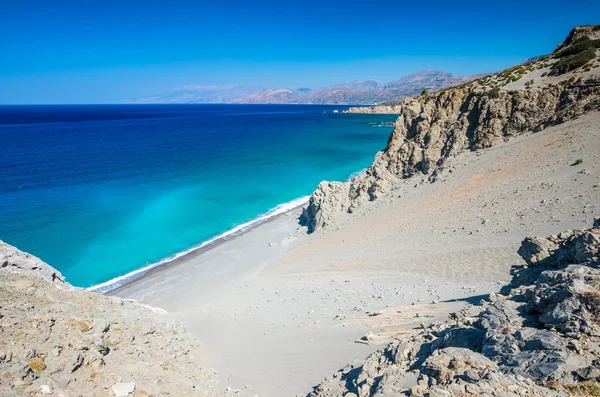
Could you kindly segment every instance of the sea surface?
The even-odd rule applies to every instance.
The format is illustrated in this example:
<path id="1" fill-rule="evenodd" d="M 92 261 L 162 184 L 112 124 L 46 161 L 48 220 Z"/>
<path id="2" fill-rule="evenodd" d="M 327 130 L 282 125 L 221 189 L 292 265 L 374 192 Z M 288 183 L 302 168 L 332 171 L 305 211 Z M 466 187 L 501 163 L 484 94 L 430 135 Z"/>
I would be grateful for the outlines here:
<path id="1" fill-rule="evenodd" d="M 118 278 L 169 259 L 222 235 L 230 235 L 303 202 L 321 180 L 345 180 L 370 165 L 376 152 L 384 148 L 395 117 L 383 115 L 352 115 L 332 112 L 347 109 L 343 106 L 291 105 L 84 105 L 80 106 L 0 106 L 0 239 L 38 257 L 60 270 L 71 284 L 88 288 Z"/>

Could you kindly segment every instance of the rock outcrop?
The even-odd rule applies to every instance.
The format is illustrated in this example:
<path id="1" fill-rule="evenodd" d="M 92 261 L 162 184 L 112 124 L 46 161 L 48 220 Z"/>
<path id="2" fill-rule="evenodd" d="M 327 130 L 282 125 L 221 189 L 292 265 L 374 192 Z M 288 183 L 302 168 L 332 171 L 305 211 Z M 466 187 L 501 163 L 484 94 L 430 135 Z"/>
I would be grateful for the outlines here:
<path id="1" fill-rule="evenodd" d="M 328 378 L 311 393 L 308 397 L 345 396 L 397 396 L 402 395 L 440 397 L 445 396 L 565 396 L 588 387 L 599 387 L 600 373 L 600 220 L 596 219 L 593 229 L 570 231 L 544 239 L 524 239 L 519 252 L 527 264 L 513 267 L 513 281 L 499 294 L 491 294 L 487 301 L 451 315 L 449 321 L 434 324 L 409 338 L 391 343 L 374 353 L 360 366 L 349 366 Z"/>
<path id="2" fill-rule="evenodd" d="M 600 39 L 600 29 L 597 28 L 598 25 L 587 25 L 583 26 L 578 26 L 573 29 L 569 34 L 565 40 L 557 46 L 556 51 L 564 49 L 572 44 L 576 41 L 584 37 L 592 39 Z"/>
<path id="3" fill-rule="evenodd" d="M 403 180 L 418 175 L 425 175 L 433 182 L 449 160 L 464 151 L 488 148 L 513 136 L 530 131 L 537 132 L 549 126 L 561 123 L 591 111 L 600 110 L 600 64 L 597 57 L 583 69 L 578 69 L 559 76 L 546 76 L 556 61 L 547 55 L 527 65 L 521 65 L 483 78 L 464 85 L 402 101 L 399 107 L 399 115 L 385 149 L 376 154 L 373 164 L 363 173 L 347 182 L 322 182 L 313 194 L 301 217 L 311 232 L 336 222 L 342 213 L 350 213 L 365 203 L 387 194 L 392 188 Z M 538 76 L 520 86 L 518 81 L 528 80 L 531 76 Z"/>
<path id="4" fill-rule="evenodd" d="M 363 107 L 352 107 L 347 110 L 346 113 L 353 114 L 399 114 L 401 111 L 400 103 L 396 104 L 382 105 Z"/>
<path id="5" fill-rule="evenodd" d="M 3 271 L 18 274 L 32 274 L 37 275 L 50 281 L 55 283 L 68 285 L 64 280 L 64 278 L 61 273 L 38 258 L 34 256 L 19 250 L 15 247 L 0 241 L 0 266 Z"/>
<path id="6" fill-rule="evenodd" d="M 0 396 L 48 395 L 65 396 L 210 396 L 217 395 L 214 388 L 216 382 L 210 378 L 210 373 L 197 366 L 191 358 L 197 348 L 190 340 L 181 326 L 168 320 L 160 309 L 143 306 L 127 300 L 95 294 L 66 283 L 60 273 L 34 256 L 24 253 L 9 245 L 0 243 L 0 379 Z"/>

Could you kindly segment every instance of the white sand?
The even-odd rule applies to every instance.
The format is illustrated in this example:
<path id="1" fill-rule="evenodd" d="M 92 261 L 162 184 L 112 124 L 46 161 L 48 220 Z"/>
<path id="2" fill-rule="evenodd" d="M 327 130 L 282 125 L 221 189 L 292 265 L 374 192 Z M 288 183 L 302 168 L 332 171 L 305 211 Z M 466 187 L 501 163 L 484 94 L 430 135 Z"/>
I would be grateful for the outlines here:
<path id="1" fill-rule="evenodd" d="M 522 262 L 515 252 L 525 236 L 553 234 L 568 229 L 591 226 L 594 215 L 600 215 L 600 168 L 598 154 L 600 146 L 600 114 L 594 113 L 535 134 L 526 134 L 501 145 L 476 153 L 467 153 L 456 158 L 451 173 L 447 169 L 433 185 L 419 177 L 406 182 L 386 199 L 366 206 L 335 230 L 328 230 L 307 236 L 297 224 L 298 209 L 279 217 L 183 263 L 163 269 L 119 290 L 115 294 L 166 309 L 201 342 L 192 352 L 201 365 L 216 369 L 221 387 L 245 388 L 266 397 L 304 395 L 326 375 L 357 359 L 363 358 L 390 337 L 408 332 L 421 323 L 443 318 L 469 300 L 476 302 L 508 281 L 510 265 Z M 377 335 L 371 345 L 354 342 L 370 331 Z M 580 165 L 570 166 L 579 157 L 585 161 Z M 380 310 L 384 312 L 376 316 L 367 315 Z"/>

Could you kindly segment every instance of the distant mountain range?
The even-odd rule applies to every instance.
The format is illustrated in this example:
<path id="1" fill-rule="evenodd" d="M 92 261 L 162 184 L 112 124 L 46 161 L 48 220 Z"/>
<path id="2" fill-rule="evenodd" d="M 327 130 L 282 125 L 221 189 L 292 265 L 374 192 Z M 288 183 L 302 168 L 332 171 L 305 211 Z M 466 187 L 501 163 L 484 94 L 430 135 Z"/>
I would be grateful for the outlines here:
<path id="1" fill-rule="evenodd" d="M 391 101 L 397 101 L 409 96 L 419 95 L 425 89 L 433 91 L 465 83 L 482 76 L 457 76 L 445 71 L 435 71 L 425 70 L 385 83 L 374 80 L 354 81 L 323 88 L 278 88 L 258 86 L 212 86 L 190 85 L 159 95 L 138 99 L 139 103 L 227 103 L 250 104 L 378 104 Z"/>

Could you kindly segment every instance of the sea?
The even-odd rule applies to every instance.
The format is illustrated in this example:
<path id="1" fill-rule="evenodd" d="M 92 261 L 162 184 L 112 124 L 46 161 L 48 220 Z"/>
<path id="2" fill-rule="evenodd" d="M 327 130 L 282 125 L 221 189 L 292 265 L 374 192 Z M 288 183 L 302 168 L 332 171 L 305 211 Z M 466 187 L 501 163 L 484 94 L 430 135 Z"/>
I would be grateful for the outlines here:
<path id="1" fill-rule="evenodd" d="M 71 284 L 101 292 L 114 288 L 152 268 L 214 241 L 232 236 L 303 203 L 322 180 L 343 181 L 370 166 L 376 152 L 385 147 L 395 117 L 391 115 L 358 115 L 341 113 L 347 106 L 295 105 L 179 105 L 102 105 L 0 106 L 0 240 L 38 257 L 60 271 Z"/>

